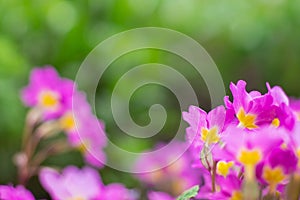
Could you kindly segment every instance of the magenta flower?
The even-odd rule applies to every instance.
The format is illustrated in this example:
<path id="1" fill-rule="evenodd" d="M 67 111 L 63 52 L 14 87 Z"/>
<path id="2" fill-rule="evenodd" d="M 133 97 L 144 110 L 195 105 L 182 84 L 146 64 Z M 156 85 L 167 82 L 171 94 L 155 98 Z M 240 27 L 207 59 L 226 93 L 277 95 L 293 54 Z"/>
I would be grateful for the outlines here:
<path id="1" fill-rule="evenodd" d="M 0 199 L 7 200 L 35 200 L 35 199 L 31 192 L 27 190 L 22 186 L 12 187 L 14 186 L 6 185 L 0 185 Z"/>
<path id="2" fill-rule="evenodd" d="M 102 182 L 100 177 L 97 171 L 91 168 L 87 167 L 80 169 L 79 168 L 72 166 L 67 167 L 60 173 L 53 169 L 47 168 L 42 169 L 39 175 L 40 182 L 44 188 L 50 195 L 54 200 L 59 200 L 66 199 L 75 200 L 79 199 L 90 200 L 108 200 L 112 199 L 125 200 L 134 200 L 135 198 L 134 193 L 127 189 L 121 184 L 116 184 L 116 183 L 105 186 Z"/>
<path id="3" fill-rule="evenodd" d="M 187 133 L 187 138 L 190 143 L 194 143 L 192 144 L 197 147 L 199 146 L 202 147 L 204 143 L 205 144 L 209 145 L 214 144 L 219 142 L 220 138 L 219 134 L 223 131 L 225 122 L 226 114 L 225 108 L 222 106 L 217 107 L 207 114 L 206 112 L 199 108 L 195 106 L 190 106 L 189 108 L 189 112 L 183 112 L 183 119 L 189 123 L 190 127 L 188 127 L 186 131 Z"/>
<path id="4" fill-rule="evenodd" d="M 273 125 L 285 127 L 287 129 L 291 131 L 294 127 L 297 119 L 296 115 L 293 112 L 292 107 L 290 107 L 290 101 L 288 97 L 285 93 L 282 88 L 278 86 L 274 86 L 272 89 L 268 82 L 267 85 L 268 92 L 273 98 L 273 104 L 275 105 L 276 115 L 273 121 Z"/>
<path id="5" fill-rule="evenodd" d="M 258 178 L 262 183 L 264 185 L 269 187 L 268 189 L 271 193 L 275 193 L 277 189 L 278 185 L 285 184 L 287 184 L 291 174 L 295 172 L 297 168 L 298 159 L 292 149 L 283 148 L 277 147 L 278 148 L 274 148 L 258 167 L 257 166 L 256 174 Z"/>
<path id="6" fill-rule="evenodd" d="M 225 104 L 227 108 L 230 112 L 234 112 L 237 119 L 237 123 L 239 127 L 246 128 L 250 130 L 253 129 L 259 128 L 260 125 L 269 124 L 275 119 L 276 113 L 275 107 L 273 104 L 273 98 L 271 94 L 260 95 L 262 94 L 257 91 L 251 91 L 249 94 L 246 90 L 246 82 L 241 80 L 236 84 L 231 83 L 230 87 L 233 97 L 233 101 L 231 102 L 229 101 L 229 97 L 227 96 L 224 98 Z"/>
<path id="7" fill-rule="evenodd" d="M 175 198 L 166 193 L 162 192 L 160 192 L 152 191 L 148 193 L 148 199 L 151 200 L 175 200 Z"/>
<path id="8" fill-rule="evenodd" d="M 282 130 L 284 135 L 285 132 L 286 137 L 284 138 L 285 142 L 283 147 L 287 148 L 292 150 L 297 157 L 298 160 L 297 165 L 297 174 L 300 174 L 300 122 L 297 122 L 294 129 L 292 133 L 288 131 Z"/>
<path id="9" fill-rule="evenodd" d="M 289 99 L 281 87 L 277 86 L 271 88 L 267 82 L 268 92 L 263 95 L 257 91 L 252 91 L 248 93 L 246 90 L 246 82 L 242 81 L 238 81 L 236 85 L 231 83 L 230 87 L 233 97 L 232 103 L 228 96 L 224 98 L 226 109 L 219 107 L 213 110 L 208 114 L 199 108 L 191 106 L 188 113 L 184 112 L 183 117 L 190 125 L 186 131 L 188 141 L 192 144 L 192 155 L 200 160 L 203 165 L 195 164 L 193 166 L 197 167 L 202 175 L 204 182 L 200 188 L 197 198 L 210 199 L 226 199 L 230 200 L 243 199 L 243 195 L 253 195 L 250 199 L 258 199 L 259 192 L 264 197 L 273 197 L 277 196 L 283 199 L 287 199 L 284 195 L 290 179 L 293 175 L 298 180 L 300 172 L 300 124 L 299 120 L 300 106 L 299 100 Z M 223 123 L 214 123 L 222 119 Z M 200 157 L 205 153 L 205 157 Z M 213 117 L 209 117 L 210 113 Z"/>
<path id="10" fill-rule="evenodd" d="M 262 128 L 250 133 L 236 127 L 231 126 L 223 133 L 224 137 L 221 138 L 224 143 L 224 148 L 223 154 L 230 154 L 234 162 L 239 163 L 244 166 L 256 166 L 259 162 L 263 160 L 268 153 L 274 148 L 283 144 L 284 140 L 279 130 L 274 127 L 266 127 Z"/>
<path id="11" fill-rule="evenodd" d="M 124 185 L 116 183 L 113 183 L 106 186 L 105 187 L 105 191 L 103 195 L 102 194 L 100 200 L 109 200 L 113 199 L 120 200 L 135 200 L 136 198 L 136 194 L 132 191 L 128 190 Z"/>
<path id="12" fill-rule="evenodd" d="M 300 121 L 300 99 L 296 99 L 292 98 L 290 100 L 290 106 L 297 118 L 297 121 Z"/>
<path id="13" fill-rule="evenodd" d="M 64 112 L 66 104 L 71 100 L 72 95 L 74 87 L 73 81 L 66 79 L 61 78 L 53 67 L 47 66 L 43 68 L 37 68 L 33 69 L 30 76 L 30 80 L 29 85 L 22 90 L 22 100 L 26 106 L 39 108 L 38 109 L 42 112 L 44 117 L 48 119 L 49 118 L 56 118 L 60 116 Z"/>
<path id="14" fill-rule="evenodd" d="M 80 199 L 95 200 L 99 200 L 101 195 L 104 191 L 103 190 L 103 185 L 99 176 L 98 172 L 91 168 L 86 167 L 82 169 L 77 168 L 72 166 L 69 166 L 63 170 L 61 174 L 57 172 L 57 171 L 53 169 L 47 168 L 42 169 L 39 175 L 39 178 L 42 185 L 54 200 L 69 199 Z"/>
<path id="15" fill-rule="evenodd" d="M 99 121 L 93 114 L 89 105 L 83 93 L 78 92 L 73 94 L 73 104 L 68 105 L 68 107 L 66 111 L 60 119 L 60 123 L 61 127 L 66 133 L 69 141 L 72 146 L 80 150 L 85 158 L 86 162 L 96 167 L 102 167 L 105 162 L 106 158 L 103 148 L 106 146 L 107 140 L 106 135 L 104 130 L 105 128 L 103 122 Z"/>
<path id="16" fill-rule="evenodd" d="M 195 106 L 189 106 L 189 112 L 183 112 L 183 119 L 188 122 L 190 126 L 186 130 L 187 140 L 192 144 L 190 150 L 192 154 L 194 159 L 193 166 L 202 168 L 203 164 L 200 160 L 200 153 L 204 147 L 208 149 L 208 151 L 212 150 L 213 151 L 218 151 L 219 149 L 218 143 L 220 142 L 221 133 L 223 132 L 232 119 L 231 114 L 227 112 L 223 106 L 219 106 L 214 109 L 207 114 L 206 112 L 199 108 Z M 212 159 L 218 159 L 216 156 Z"/>

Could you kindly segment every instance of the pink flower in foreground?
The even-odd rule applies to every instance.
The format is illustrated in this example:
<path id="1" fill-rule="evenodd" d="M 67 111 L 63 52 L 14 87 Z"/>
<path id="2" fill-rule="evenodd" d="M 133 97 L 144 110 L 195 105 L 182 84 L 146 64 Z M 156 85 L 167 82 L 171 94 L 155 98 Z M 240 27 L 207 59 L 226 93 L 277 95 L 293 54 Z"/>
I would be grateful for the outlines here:
<path id="1" fill-rule="evenodd" d="M 100 176 L 96 170 L 88 167 L 85 167 L 81 169 L 73 166 L 69 166 L 64 169 L 61 173 L 53 169 L 49 168 L 45 168 L 40 171 L 39 177 L 41 184 L 54 200 L 60 200 L 64 199 L 71 200 L 77 200 L 81 199 L 88 200 L 108 200 L 112 199 L 125 200 L 134 200 L 135 198 L 134 194 L 124 186 L 121 184 L 114 183 L 106 186 L 102 183 Z"/>
<path id="2" fill-rule="evenodd" d="M 149 195 L 147 195 L 149 200 L 175 200 L 175 198 L 166 193 L 162 192 L 161 192 L 152 191 L 147 194 Z"/>
<path id="3" fill-rule="evenodd" d="M 275 148 L 270 152 L 268 156 L 262 163 L 258 165 L 256 172 L 257 177 L 261 182 L 262 185 L 268 187 L 265 189 L 271 193 L 275 193 L 280 185 L 286 185 L 291 175 L 295 172 L 297 167 L 298 159 L 292 149 L 286 148 L 282 148 L 278 147 L 276 148 Z"/>
<path id="4" fill-rule="evenodd" d="M 84 94 L 79 92 L 75 92 L 73 96 L 73 104 L 69 105 L 66 111 L 60 119 L 60 125 L 66 134 L 68 138 L 69 143 L 74 147 L 80 150 L 85 158 L 86 162 L 96 167 L 102 167 L 106 159 L 103 149 L 106 145 L 107 141 L 106 135 L 104 130 L 105 128 L 103 122 L 99 121 L 93 114 Z"/>
<path id="5" fill-rule="evenodd" d="M 42 112 L 44 117 L 48 119 L 49 118 L 56 118 L 60 116 L 64 111 L 66 105 L 70 100 L 72 96 L 74 85 L 73 81 L 66 79 L 61 78 L 53 67 L 47 66 L 43 68 L 37 68 L 33 69 L 30 76 L 30 80 L 29 85 L 22 90 L 22 100 L 26 106 L 39 108 L 38 109 Z"/>
<path id="6" fill-rule="evenodd" d="M 22 186 L 19 186 L 15 187 L 8 185 L 0 185 L 0 199 L 7 200 L 33 200 L 35 199 L 31 192 L 27 190 Z"/>
<path id="7" fill-rule="evenodd" d="M 132 191 L 128 190 L 124 185 L 117 183 L 113 183 L 106 186 L 105 185 L 105 190 L 104 194 L 102 194 L 100 199 L 103 200 L 109 200 L 113 199 L 120 200 L 135 200 L 136 198 L 136 194 Z"/>
<path id="8" fill-rule="evenodd" d="M 103 185 L 99 176 L 98 172 L 91 168 L 86 167 L 82 169 L 77 168 L 72 166 L 69 166 L 63 170 L 61 174 L 55 170 L 50 168 L 46 168 L 42 169 L 39 175 L 40 182 L 47 192 L 49 193 L 53 200 L 73 199 L 99 200 L 101 195 L 103 192 Z"/>

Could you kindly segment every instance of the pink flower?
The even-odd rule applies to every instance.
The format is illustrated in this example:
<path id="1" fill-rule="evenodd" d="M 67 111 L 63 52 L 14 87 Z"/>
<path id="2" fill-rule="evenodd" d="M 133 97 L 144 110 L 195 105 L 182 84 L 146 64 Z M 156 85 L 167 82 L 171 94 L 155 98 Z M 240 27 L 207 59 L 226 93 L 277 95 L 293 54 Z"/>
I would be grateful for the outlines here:
<path id="1" fill-rule="evenodd" d="M 224 157 L 227 157 L 226 154 L 231 156 L 231 160 L 244 166 L 250 166 L 254 167 L 266 157 L 272 149 L 284 143 L 284 137 L 279 130 L 274 127 L 265 127 L 254 131 L 249 133 L 249 132 L 242 129 L 232 126 L 228 127 L 226 131 L 224 131 L 222 139 L 224 147 L 223 148 Z"/>
<path id="2" fill-rule="evenodd" d="M 66 104 L 70 101 L 73 92 L 74 86 L 75 88 L 73 81 L 66 79 L 61 78 L 53 67 L 47 66 L 43 68 L 37 68 L 33 69 L 30 76 L 30 80 L 29 85 L 22 90 L 22 100 L 26 106 L 38 108 L 42 112 L 44 117 L 48 119 L 51 118 L 56 118 L 61 116 L 65 109 Z"/>
<path id="3" fill-rule="evenodd" d="M 272 150 L 269 154 L 258 166 L 256 170 L 256 174 L 258 178 L 264 186 L 269 186 L 268 190 L 272 193 L 276 192 L 279 185 L 286 185 L 289 179 L 291 174 L 295 172 L 297 168 L 298 159 L 292 149 L 287 148 L 283 148 L 277 147 Z"/>
<path id="4" fill-rule="evenodd" d="M 296 117 L 297 121 L 300 121 L 300 99 L 291 98 L 290 101 L 290 106 L 294 113 Z"/>
<path id="5" fill-rule="evenodd" d="M 113 199 L 120 200 L 132 200 L 136 199 L 136 194 L 132 191 L 128 190 L 124 185 L 116 183 L 113 183 L 106 186 L 105 187 L 105 192 L 102 196 L 101 194 L 101 200 L 109 200 Z"/>
<path id="6" fill-rule="evenodd" d="M 232 103 L 227 95 L 224 99 L 226 107 L 222 112 L 217 112 L 215 108 L 207 114 L 199 108 L 191 106 L 188 113 L 183 112 L 183 118 L 191 125 L 186 129 L 187 138 L 192 145 L 192 153 L 195 158 L 201 159 L 203 166 L 198 164 L 194 166 L 199 168 L 201 174 L 204 182 L 201 186 L 197 198 L 214 199 L 243 199 L 243 195 L 250 195 L 249 190 L 253 188 L 253 198 L 258 198 L 259 191 L 264 198 L 267 195 L 279 195 L 283 198 L 285 187 L 288 183 L 292 175 L 297 174 L 298 177 L 300 173 L 300 141 L 299 137 L 300 129 L 300 123 L 298 117 L 300 110 L 300 101 L 289 99 L 281 87 L 277 86 L 271 88 L 267 82 L 268 92 L 263 95 L 257 91 L 252 91 L 248 93 L 246 90 L 246 82 L 242 81 L 238 81 L 236 85 L 231 83 L 230 87 L 233 97 Z M 217 124 L 217 128 L 213 129 L 210 124 Z M 225 123 L 214 123 L 220 119 Z M 242 193 L 241 186 L 244 183 L 244 189 Z M 205 153 L 206 157 L 200 157 Z M 210 113 L 213 117 L 209 117 Z"/>
<path id="7" fill-rule="evenodd" d="M 190 150 L 193 156 L 194 160 L 193 167 L 202 167 L 202 163 L 200 161 L 200 154 L 203 148 L 214 151 L 217 151 L 219 147 L 218 144 L 220 142 L 220 138 L 222 133 L 225 129 L 232 119 L 230 113 L 226 113 L 224 106 L 219 106 L 210 111 L 208 114 L 201 109 L 195 106 L 189 106 L 189 112 L 183 112 L 183 119 L 188 122 L 190 126 L 186 130 L 187 140 L 192 144 Z"/>
<path id="8" fill-rule="evenodd" d="M 285 93 L 282 88 L 278 86 L 274 86 L 272 89 L 268 82 L 267 85 L 268 92 L 273 98 L 273 104 L 275 105 L 276 115 L 273 122 L 273 125 L 276 120 L 277 126 L 281 126 L 291 131 L 294 127 L 297 119 L 296 114 L 293 113 L 292 107 L 290 107 L 290 101 L 288 97 Z"/>
<path id="9" fill-rule="evenodd" d="M 101 195 L 104 191 L 103 185 L 100 178 L 98 173 L 94 169 L 87 167 L 80 169 L 70 166 L 63 170 L 61 174 L 55 170 L 50 168 L 45 168 L 40 171 L 39 177 L 41 184 L 54 200 L 69 199 L 80 199 L 95 200 L 99 200 Z"/>
<path id="10" fill-rule="evenodd" d="M 12 187 L 14 186 L 6 185 L 0 185 L 0 199 L 7 200 L 33 200 L 35 199 L 31 192 L 27 190 L 22 186 Z"/>
<path id="11" fill-rule="evenodd" d="M 223 131 L 225 122 L 226 114 L 225 108 L 222 106 L 217 107 L 207 114 L 206 112 L 199 108 L 195 106 L 190 106 L 189 108 L 189 112 L 183 112 L 183 119 L 189 123 L 190 127 L 188 127 L 186 131 L 187 133 L 187 138 L 189 142 L 194 144 L 196 146 L 201 146 L 201 148 L 205 142 L 208 145 L 214 144 L 218 142 L 219 142 L 219 134 Z"/>
<path id="12" fill-rule="evenodd" d="M 88 200 L 108 200 L 112 199 L 125 200 L 134 200 L 135 198 L 134 193 L 127 189 L 121 184 L 114 183 L 107 186 L 104 186 L 99 175 L 97 171 L 91 168 L 87 167 L 80 169 L 79 168 L 72 166 L 67 167 L 60 173 L 53 169 L 47 168 L 42 169 L 39 175 L 40 182 L 44 188 L 50 195 L 54 200 L 60 200 L 64 199 L 73 200 L 81 199 Z"/>
<path id="13" fill-rule="evenodd" d="M 175 200 L 175 198 L 166 193 L 162 192 L 160 192 L 152 191 L 148 193 L 148 199 L 151 200 Z"/>
<path id="14" fill-rule="evenodd" d="M 274 119 L 275 119 L 276 115 L 276 110 L 273 104 L 273 99 L 272 95 L 268 93 L 264 95 L 257 91 L 251 91 L 249 94 L 246 90 L 246 81 L 239 80 L 236 85 L 232 83 L 230 85 L 230 89 L 232 93 L 233 97 L 233 101 L 231 103 L 228 96 L 224 97 L 225 104 L 227 108 L 230 112 L 234 112 L 237 119 L 237 123 L 239 127 L 245 128 L 249 130 L 259 128 L 259 126 L 266 124 L 271 124 Z"/>
<path id="15" fill-rule="evenodd" d="M 80 150 L 85 158 L 86 162 L 96 167 L 102 167 L 105 162 L 106 158 L 103 148 L 106 146 L 107 141 L 104 124 L 95 117 L 92 112 L 90 106 L 87 101 L 84 94 L 79 92 L 75 92 L 73 96 L 73 104 L 69 105 L 62 117 L 60 119 L 60 125 L 67 135 L 69 141 L 72 146 Z"/>

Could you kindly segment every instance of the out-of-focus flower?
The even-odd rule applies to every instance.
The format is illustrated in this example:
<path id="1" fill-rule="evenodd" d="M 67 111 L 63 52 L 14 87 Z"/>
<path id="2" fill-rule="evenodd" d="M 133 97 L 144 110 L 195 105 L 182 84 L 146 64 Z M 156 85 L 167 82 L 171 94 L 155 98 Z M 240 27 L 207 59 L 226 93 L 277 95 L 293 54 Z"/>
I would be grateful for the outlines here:
<path id="1" fill-rule="evenodd" d="M 175 198 L 166 193 L 163 192 L 151 191 L 148 194 L 148 199 L 151 200 L 175 200 Z"/>
<path id="2" fill-rule="evenodd" d="M 99 200 L 100 195 L 103 193 L 103 185 L 100 178 L 98 173 L 94 169 L 86 167 L 82 169 L 77 168 L 72 166 L 69 166 L 63 170 L 61 174 L 55 170 L 50 168 L 45 168 L 40 171 L 39 177 L 41 184 L 54 200 L 69 199 L 73 200 L 80 199 L 95 200 Z"/>
<path id="3" fill-rule="evenodd" d="M 168 151 L 158 155 L 154 156 L 142 157 L 138 159 L 135 165 L 136 171 L 150 171 L 147 173 L 143 173 L 136 175 L 140 180 L 150 186 L 160 191 L 166 192 L 173 195 L 173 196 L 177 196 L 187 189 L 191 187 L 200 183 L 202 178 L 198 175 L 197 170 L 191 167 L 192 159 L 188 153 L 186 152 L 179 158 L 176 161 L 176 156 L 178 156 L 178 152 L 182 152 L 186 149 L 186 145 L 181 142 L 174 142 L 168 147 Z M 163 168 L 160 166 L 165 163 L 169 163 L 171 164 Z M 163 144 L 159 144 L 155 149 L 159 149 Z"/>
<path id="4" fill-rule="evenodd" d="M 276 128 L 268 126 L 269 127 L 262 128 L 250 133 L 247 131 L 232 126 L 227 129 L 224 133 L 224 137 L 221 139 L 224 143 L 224 147 L 222 152 L 218 152 L 224 154 L 223 156 L 230 159 L 229 161 L 233 161 L 241 165 L 245 168 L 245 178 L 249 177 L 251 179 L 255 178 L 255 171 L 256 166 L 268 156 L 272 149 L 281 145 L 284 141 L 282 137 Z M 222 157 L 222 155 L 217 156 Z"/>
<path id="5" fill-rule="evenodd" d="M 106 159 L 103 149 L 106 145 L 107 141 L 104 130 L 105 128 L 103 122 L 99 121 L 93 114 L 84 94 L 79 92 L 73 93 L 73 104 L 69 105 L 64 114 L 59 120 L 59 124 L 66 134 L 71 145 L 81 151 L 87 163 L 88 163 L 96 167 L 102 167 Z"/>
<path id="6" fill-rule="evenodd" d="M 107 186 L 104 186 L 99 175 L 97 171 L 89 167 L 85 167 L 82 169 L 72 166 L 67 167 L 60 173 L 55 170 L 50 168 L 46 168 L 42 169 L 39 176 L 41 184 L 54 200 L 68 199 L 69 200 L 77 200 L 81 199 L 88 200 L 107 200 L 111 199 L 126 200 L 134 200 L 135 198 L 134 194 L 129 190 L 125 188 L 122 184 L 118 184 L 114 183 Z"/>
<path id="7" fill-rule="evenodd" d="M 292 174 L 296 171 L 298 160 L 296 156 L 292 150 L 287 148 L 277 147 L 272 150 L 269 154 L 258 166 L 256 172 L 257 177 L 261 181 L 263 186 L 268 186 L 267 190 L 271 193 L 275 193 L 277 191 L 277 187 L 280 185 L 286 185 Z"/>
<path id="8" fill-rule="evenodd" d="M 14 186 L 6 185 L 0 185 L 0 199 L 7 200 L 33 200 L 35 199 L 31 192 L 27 190 L 22 186 L 12 187 Z"/>
<path id="9" fill-rule="evenodd" d="M 108 185 L 104 187 L 106 188 L 105 189 L 104 194 L 102 194 L 100 199 L 103 200 L 109 200 L 113 199 L 120 200 L 132 200 L 136 199 L 136 193 L 133 191 L 127 189 L 124 185 L 117 183 L 113 183 Z"/>
<path id="10" fill-rule="evenodd" d="M 68 79 L 64 79 L 60 77 L 54 68 L 50 66 L 47 66 L 43 68 L 37 68 L 33 69 L 30 76 L 30 80 L 29 85 L 22 90 L 22 100 L 26 106 L 38 108 L 42 113 L 44 118 L 48 119 L 57 118 L 61 116 L 65 109 L 67 104 L 71 101 L 73 91 L 74 87 L 74 82 Z"/>

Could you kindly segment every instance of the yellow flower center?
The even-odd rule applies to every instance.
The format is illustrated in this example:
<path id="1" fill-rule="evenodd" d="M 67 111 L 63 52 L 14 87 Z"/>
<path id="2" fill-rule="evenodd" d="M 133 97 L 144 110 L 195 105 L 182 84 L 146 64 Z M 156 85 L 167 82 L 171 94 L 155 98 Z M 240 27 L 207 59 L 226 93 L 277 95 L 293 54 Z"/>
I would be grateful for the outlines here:
<path id="1" fill-rule="evenodd" d="M 59 104 L 59 98 L 57 93 L 49 91 L 44 91 L 46 92 L 42 92 L 39 96 L 39 105 L 43 107 L 44 108 L 48 109 L 52 109 L 52 110 L 57 108 Z"/>
<path id="2" fill-rule="evenodd" d="M 243 108 L 240 108 L 239 113 L 238 111 L 237 117 L 239 121 L 239 125 L 237 126 L 245 128 L 252 129 L 258 128 L 259 127 L 255 124 L 256 116 L 257 115 L 250 114 L 246 114 Z"/>
<path id="3" fill-rule="evenodd" d="M 239 191 L 234 191 L 232 194 L 231 198 L 229 199 L 232 200 L 242 200 L 243 198 L 242 193 Z"/>
<path id="4" fill-rule="evenodd" d="M 74 130 L 75 126 L 75 121 L 71 112 L 67 112 L 60 120 L 60 125 L 62 128 L 63 129 L 66 131 L 70 131 Z"/>
<path id="5" fill-rule="evenodd" d="M 202 128 L 201 133 L 201 137 L 202 141 L 207 143 L 208 145 L 219 142 L 220 139 L 218 133 L 218 129 L 216 127 L 212 127 L 214 128 L 208 129 Z"/>
<path id="6" fill-rule="evenodd" d="M 229 170 L 233 167 L 234 163 L 233 161 L 227 162 L 223 161 L 219 161 L 217 164 L 217 172 L 218 174 L 223 176 L 225 177 L 229 174 Z"/>
<path id="7" fill-rule="evenodd" d="M 270 186 L 270 191 L 275 193 L 277 185 L 281 182 L 286 178 L 284 173 L 282 169 L 279 167 L 271 168 L 267 166 L 265 166 L 263 172 L 263 178 Z"/>
<path id="8" fill-rule="evenodd" d="M 275 127 L 276 127 L 276 128 L 280 126 L 280 120 L 277 118 L 275 118 L 272 122 L 271 124 Z"/>
<path id="9" fill-rule="evenodd" d="M 260 161 L 262 156 L 261 157 L 261 152 L 257 149 L 249 150 L 243 149 L 240 153 L 238 157 L 238 161 L 240 161 L 243 165 L 247 165 L 254 166 Z"/>

